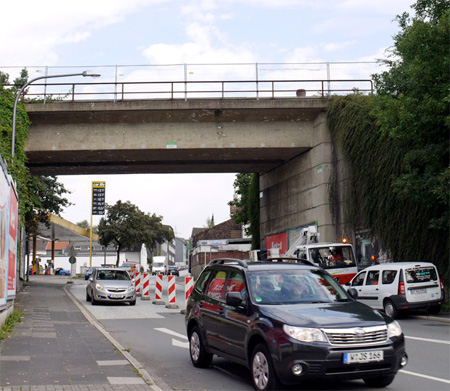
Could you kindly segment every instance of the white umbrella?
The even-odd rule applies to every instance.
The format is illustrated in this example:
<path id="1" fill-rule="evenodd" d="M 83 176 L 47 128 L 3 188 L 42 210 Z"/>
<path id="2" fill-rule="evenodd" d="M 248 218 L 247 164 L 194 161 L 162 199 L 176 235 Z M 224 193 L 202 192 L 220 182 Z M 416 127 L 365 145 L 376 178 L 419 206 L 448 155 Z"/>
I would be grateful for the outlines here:
<path id="1" fill-rule="evenodd" d="M 147 265 L 147 250 L 145 244 L 143 243 L 141 247 L 140 256 L 139 267 L 139 271 L 142 265 L 144 268 L 145 269 Z"/>

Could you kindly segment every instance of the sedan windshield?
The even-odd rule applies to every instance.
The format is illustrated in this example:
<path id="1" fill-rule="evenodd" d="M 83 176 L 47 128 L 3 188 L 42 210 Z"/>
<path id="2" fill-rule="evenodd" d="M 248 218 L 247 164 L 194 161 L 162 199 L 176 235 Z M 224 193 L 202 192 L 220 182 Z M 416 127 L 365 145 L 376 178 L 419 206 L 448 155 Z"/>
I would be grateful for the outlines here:
<path id="1" fill-rule="evenodd" d="M 97 280 L 130 280 L 130 277 L 126 270 L 100 270 L 97 276 Z"/>
<path id="2" fill-rule="evenodd" d="M 258 304 L 283 304 L 306 303 L 326 303 L 348 301 L 349 299 L 346 293 L 338 283 L 328 274 L 318 270 L 314 271 L 298 269 L 294 270 L 261 271 L 249 273 L 249 278 L 252 301 Z"/>

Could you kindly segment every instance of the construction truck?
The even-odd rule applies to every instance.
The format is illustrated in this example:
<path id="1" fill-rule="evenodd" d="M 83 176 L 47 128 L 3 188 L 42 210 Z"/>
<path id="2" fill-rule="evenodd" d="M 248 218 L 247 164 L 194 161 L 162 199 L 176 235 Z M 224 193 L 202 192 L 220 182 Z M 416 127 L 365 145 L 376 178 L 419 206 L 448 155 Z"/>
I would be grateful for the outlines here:
<path id="1" fill-rule="evenodd" d="M 300 233 L 300 235 L 284 255 L 284 257 L 292 257 L 305 259 L 325 269 L 343 284 L 351 280 L 356 274 L 358 270 L 352 245 L 345 240 L 336 243 L 319 241 L 319 233 L 316 225 L 312 225 L 303 229 Z"/>

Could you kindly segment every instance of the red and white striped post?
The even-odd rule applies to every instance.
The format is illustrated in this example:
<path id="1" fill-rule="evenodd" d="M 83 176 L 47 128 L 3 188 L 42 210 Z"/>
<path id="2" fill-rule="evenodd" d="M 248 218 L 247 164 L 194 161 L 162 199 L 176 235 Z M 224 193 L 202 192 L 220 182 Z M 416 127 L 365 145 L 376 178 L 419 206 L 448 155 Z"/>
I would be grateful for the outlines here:
<path id="1" fill-rule="evenodd" d="M 134 278 L 135 279 L 136 295 L 141 295 L 141 274 L 139 273 L 137 273 Z"/>
<path id="2" fill-rule="evenodd" d="M 144 273 L 143 275 L 142 282 L 142 293 L 141 300 L 150 300 L 149 292 L 150 290 L 150 276 L 148 273 Z"/>
<path id="3" fill-rule="evenodd" d="M 170 308 L 175 309 L 179 308 L 177 304 L 176 303 L 176 291 L 175 280 L 175 276 L 171 275 L 172 276 L 168 276 L 168 303 L 165 308 Z"/>
<path id="4" fill-rule="evenodd" d="M 185 304 L 187 304 L 188 299 L 193 289 L 193 277 L 185 277 Z"/>
<path id="5" fill-rule="evenodd" d="M 155 292 L 155 300 L 151 303 L 159 305 L 164 305 L 165 303 L 162 299 L 162 287 L 163 275 L 159 274 L 156 275 Z"/>

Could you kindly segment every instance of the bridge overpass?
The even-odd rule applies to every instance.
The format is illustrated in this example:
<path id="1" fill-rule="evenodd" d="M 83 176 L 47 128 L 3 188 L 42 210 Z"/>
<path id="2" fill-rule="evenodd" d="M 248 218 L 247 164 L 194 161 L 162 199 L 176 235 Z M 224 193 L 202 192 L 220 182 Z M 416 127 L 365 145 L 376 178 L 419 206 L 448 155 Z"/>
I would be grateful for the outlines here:
<path id="1" fill-rule="evenodd" d="M 32 174 L 55 175 L 157 173 L 260 172 L 261 228 L 262 237 L 291 229 L 317 221 L 320 227 L 321 239 L 333 241 L 339 237 L 341 224 L 330 212 L 329 199 L 330 178 L 334 178 L 339 189 L 342 179 L 331 174 L 346 172 L 340 168 L 325 119 L 327 99 L 294 97 L 277 99 L 226 99 L 204 98 L 184 100 L 157 100 L 99 101 L 28 103 L 26 109 L 31 120 L 29 140 L 26 150 Z"/>

